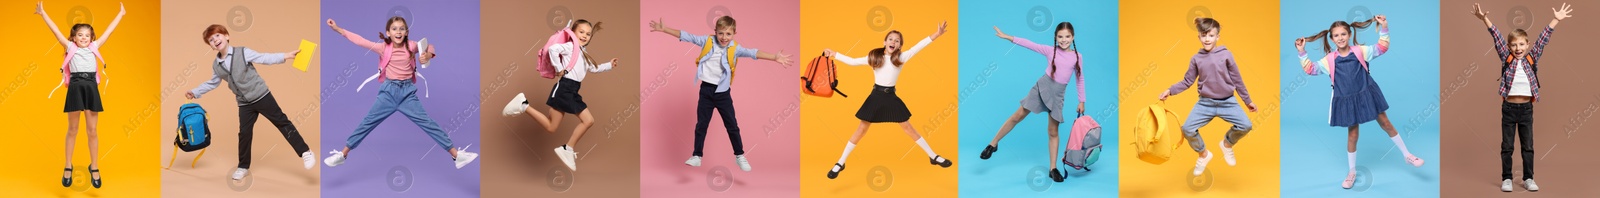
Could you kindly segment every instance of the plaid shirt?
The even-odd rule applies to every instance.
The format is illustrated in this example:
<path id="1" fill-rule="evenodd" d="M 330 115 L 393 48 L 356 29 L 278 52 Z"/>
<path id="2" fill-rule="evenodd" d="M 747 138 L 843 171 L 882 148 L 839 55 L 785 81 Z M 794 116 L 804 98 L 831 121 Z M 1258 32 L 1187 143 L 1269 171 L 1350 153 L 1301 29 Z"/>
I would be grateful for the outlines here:
<path id="1" fill-rule="evenodd" d="M 1527 56 L 1520 57 L 1516 57 L 1511 54 L 1506 40 L 1496 27 L 1492 26 L 1488 29 L 1495 41 L 1495 48 L 1502 62 L 1502 74 L 1500 80 L 1500 86 L 1499 93 L 1503 98 L 1508 96 L 1509 91 L 1514 78 L 1515 72 L 1519 69 L 1526 74 L 1531 86 L 1531 92 L 1535 102 L 1539 97 L 1539 89 L 1540 87 L 1536 72 L 1537 62 L 1554 29 L 1547 26 L 1535 41 L 1530 48 Z"/>

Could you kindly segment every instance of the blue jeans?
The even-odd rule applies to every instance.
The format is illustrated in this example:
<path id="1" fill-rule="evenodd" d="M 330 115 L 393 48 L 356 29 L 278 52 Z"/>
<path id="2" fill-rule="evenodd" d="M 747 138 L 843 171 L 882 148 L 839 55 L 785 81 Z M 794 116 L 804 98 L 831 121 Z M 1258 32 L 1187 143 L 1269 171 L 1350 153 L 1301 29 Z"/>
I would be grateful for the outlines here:
<path id="1" fill-rule="evenodd" d="M 390 79 L 383 82 L 379 89 L 377 97 L 368 113 L 353 133 L 347 140 L 347 147 L 353 149 L 357 147 L 375 127 L 395 112 L 398 111 L 405 115 L 418 126 L 443 148 L 448 149 L 453 148 L 451 140 L 448 136 L 427 114 L 416 94 L 417 90 L 412 80 L 394 80 Z"/>
<path id="2" fill-rule="evenodd" d="M 1238 103 L 1230 99 L 1216 99 L 1200 97 L 1190 114 L 1187 118 L 1185 123 L 1181 126 L 1185 136 L 1192 148 L 1197 152 L 1201 152 L 1205 150 L 1205 142 L 1200 135 L 1198 129 L 1211 122 L 1214 117 L 1219 117 L 1233 125 L 1225 136 L 1225 141 L 1230 144 L 1236 144 L 1238 140 L 1248 134 L 1252 129 L 1252 124 L 1245 112 L 1240 108 Z"/>

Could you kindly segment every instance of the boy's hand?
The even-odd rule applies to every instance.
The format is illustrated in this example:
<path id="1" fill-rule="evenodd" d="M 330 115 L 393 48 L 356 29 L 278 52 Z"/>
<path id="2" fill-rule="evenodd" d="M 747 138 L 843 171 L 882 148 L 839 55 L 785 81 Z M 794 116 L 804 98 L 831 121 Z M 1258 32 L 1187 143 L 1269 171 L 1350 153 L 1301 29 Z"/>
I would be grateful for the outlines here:
<path id="1" fill-rule="evenodd" d="M 1248 103 L 1246 107 L 1251 112 L 1257 112 L 1257 109 L 1254 103 L 1252 102 L 1253 103 Z"/>
<path id="2" fill-rule="evenodd" d="M 191 99 L 191 100 L 196 98 L 194 94 L 191 92 L 186 92 L 184 96 L 185 96 L 186 99 Z"/>
<path id="3" fill-rule="evenodd" d="M 284 58 L 286 62 L 292 62 L 297 56 L 301 51 L 302 50 L 298 50 L 291 52 L 284 56 L 286 57 Z"/>
<path id="4" fill-rule="evenodd" d="M 1164 91 L 1158 96 L 1158 100 L 1159 100 L 1163 101 L 1167 99 L 1168 96 L 1170 96 L 1170 91 L 1168 90 L 1169 91 Z"/>
<path id="5" fill-rule="evenodd" d="M 664 20 L 658 18 L 657 20 L 653 20 L 649 22 L 650 27 L 652 32 L 665 32 L 665 29 Z"/>
<path id="6" fill-rule="evenodd" d="M 1563 4 L 1558 11 L 1556 8 L 1552 8 L 1552 12 L 1553 11 L 1555 16 L 1554 16 L 1556 20 L 1563 20 L 1572 16 L 1569 14 L 1573 11 L 1568 4 L 1564 3 Z"/>
<path id="7" fill-rule="evenodd" d="M 1479 19 L 1487 21 L 1488 20 L 1486 16 L 1487 12 L 1482 11 L 1480 4 L 1474 2 L 1473 6 L 1473 10 L 1472 14 Z"/>
<path id="8" fill-rule="evenodd" d="M 774 56 L 776 56 L 775 60 L 785 67 L 791 66 L 793 64 L 791 59 L 791 55 L 789 55 L 781 51 Z"/>

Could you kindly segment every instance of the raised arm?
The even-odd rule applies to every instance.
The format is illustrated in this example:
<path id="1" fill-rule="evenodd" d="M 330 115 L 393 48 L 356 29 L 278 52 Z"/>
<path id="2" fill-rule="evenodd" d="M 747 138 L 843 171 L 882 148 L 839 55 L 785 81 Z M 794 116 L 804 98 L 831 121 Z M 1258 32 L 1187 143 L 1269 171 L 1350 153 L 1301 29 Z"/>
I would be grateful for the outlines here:
<path id="1" fill-rule="evenodd" d="M 126 13 L 126 10 L 122 3 L 119 3 L 119 12 L 110 24 L 102 34 L 91 46 L 99 46 L 104 44 L 112 33 L 118 26 L 121 20 Z"/>
<path id="2" fill-rule="evenodd" d="M 381 53 L 383 49 L 383 44 L 375 42 L 368 40 L 363 37 L 359 35 L 346 30 L 338 26 L 334 20 L 330 18 L 325 22 L 331 29 L 340 34 L 349 40 L 354 44 L 361 47 L 366 48 L 372 51 Z"/>
<path id="3" fill-rule="evenodd" d="M 912 57 L 923 49 L 934 40 L 938 38 L 946 32 L 947 26 L 947 22 L 941 22 L 936 30 L 933 34 L 926 38 L 920 41 L 915 45 L 902 53 L 900 59 L 901 62 L 905 62 L 909 61 Z"/>
<path id="4" fill-rule="evenodd" d="M 1386 15 L 1380 15 L 1375 16 L 1373 20 L 1378 24 L 1378 30 L 1379 40 L 1375 45 L 1359 46 L 1364 48 L 1366 57 L 1361 57 L 1369 61 L 1386 53 L 1390 45 L 1390 37 L 1388 33 L 1389 31 Z"/>
<path id="5" fill-rule="evenodd" d="M 35 13 L 41 16 L 43 20 L 49 29 L 57 39 L 59 43 L 65 46 L 73 45 L 71 41 L 67 39 L 65 35 L 61 33 L 61 32 L 57 25 L 51 20 L 49 16 L 44 10 L 42 2 L 38 2 Z"/>
<path id="6" fill-rule="evenodd" d="M 1531 57 L 1537 61 L 1542 55 L 1543 49 L 1546 45 L 1556 26 L 1561 20 L 1572 17 L 1570 13 L 1573 11 L 1570 7 L 1571 6 L 1564 3 L 1559 11 L 1552 7 L 1554 14 L 1554 18 L 1534 42 L 1532 47 L 1530 50 Z"/>
<path id="7" fill-rule="evenodd" d="M 1298 56 L 1302 69 L 1306 74 L 1315 76 L 1323 73 L 1323 71 L 1318 69 L 1326 68 L 1326 63 L 1322 62 L 1324 59 L 1319 59 L 1315 60 L 1309 59 L 1307 54 L 1304 49 L 1304 45 L 1307 40 L 1306 38 L 1297 38 L 1294 44 L 1298 52 Z"/>
<path id="8" fill-rule="evenodd" d="M 681 33 L 680 30 L 668 27 L 664 24 L 664 20 L 659 19 L 651 21 L 650 20 L 649 24 L 651 28 L 651 32 L 661 32 L 668 35 L 675 37 L 679 37 Z"/>

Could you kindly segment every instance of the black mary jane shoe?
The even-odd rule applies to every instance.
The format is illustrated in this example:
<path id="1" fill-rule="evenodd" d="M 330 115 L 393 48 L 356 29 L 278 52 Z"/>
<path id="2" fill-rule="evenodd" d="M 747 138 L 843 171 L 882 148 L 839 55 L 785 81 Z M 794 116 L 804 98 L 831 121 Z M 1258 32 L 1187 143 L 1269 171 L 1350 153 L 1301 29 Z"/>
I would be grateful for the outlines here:
<path id="1" fill-rule="evenodd" d="M 836 163 L 835 166 L 839 169 L 835 170 L 830 169 L 829 173 L 827 175 L 829 179 L 835 179 L 841 171 L 845 169 L 845 165 L 841 163 Z"/>
<path id="2" fill-rule="evenodd" d="M 930 159 L 930 163 L 934 165 L 938 165 L 942 167 L 943 168 L 947 168 L 951 166 L 953 164 L 952 161 L 946 158 L 942 158 L 942 156 L 940 156 L 936 155 L 935 157 L 931 158 Z M 939 159 L 943 159 L 942 161 Z"/>
<path id="3" fill-rule="evenodd" d="M 1051 179 L 1055 182 L 1059 183 L 1064 181 L 1064 177 L 1061 172 L 1057 169 L 1051 169 L 1050 175 L 1049 175 Z"/>
<path id="4" fill-rule="evenodd" d="M 64 170 L 67 174 L 67 176 L 62 177 L 62 183 L 63 187 L 70 187 L 70 186 L 72 182 L 72 176 L 73 168 L 64 168 Z"/>
<path id="5" fill-rule="evenodd" d="M 989 159 L 992 155 L 993 153 L 997 151 L 997 147 L 995 146 L 986 146 L 986 147 L 980 154 L 980 158 L 985 160 Z"/>
<path id="6" fill-rule="evenodd" d="M 90 169 L 91 177 L 91 183 L 94 188 L 101 188 L 102 184 L 102 180 L 98 177 L 95 176 L 99 174 L 100 170 L 96 168 L 92 168 Z"/>

